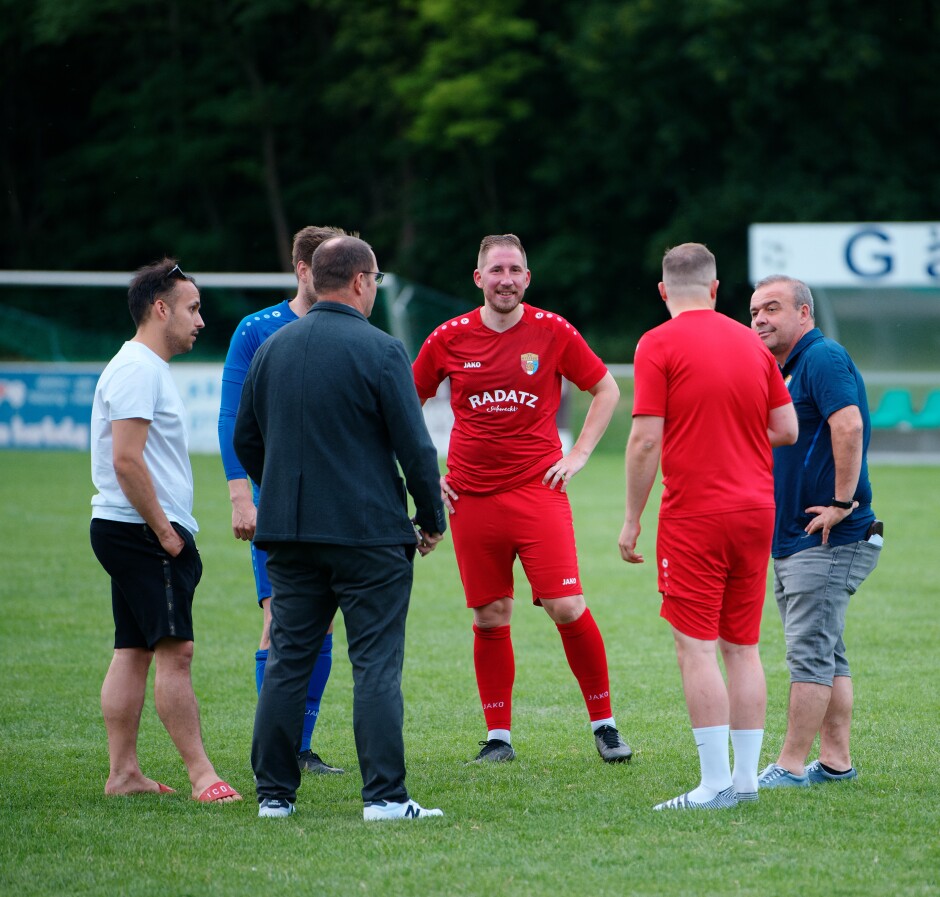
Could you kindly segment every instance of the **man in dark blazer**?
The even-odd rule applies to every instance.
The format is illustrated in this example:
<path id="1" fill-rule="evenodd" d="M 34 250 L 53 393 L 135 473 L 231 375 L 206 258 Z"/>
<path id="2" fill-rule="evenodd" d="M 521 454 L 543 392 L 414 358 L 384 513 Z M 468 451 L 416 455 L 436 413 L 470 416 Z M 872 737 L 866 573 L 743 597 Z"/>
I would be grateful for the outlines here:
<path id="1" fill-rule="evenodd" d="M 360 239 L 345 236 L 325 241 L 312 256 L 312 277 L 318 300 L 306 316 L 274 333 L 256 352 L 245 381 L 235 425 L 234 448 L 248 475 L 261 486 L 255 542 L 268 551 L 268 572 L 273 586 L 271 650 L 257 707 L 251 757 L 257 783 L 260 817 L 291 816 L 301 776 L 296 757 L 306 687 L 321 644 L 337 608 L 343 612 L 354 679 L 353 725 L 363 783 L 364 819 L 377 820 L 444 815 L 410 800 L 405 785 L 401 675 L 415 551 L 425 556 L 441 540 L 446 524 L 440 492 L 436 450 L 427 431 L 403 344 L 368 323 L 382 275 L 370 246 Z M 407 514 L 406 486 L 415 504 L 414 525 Z"/>

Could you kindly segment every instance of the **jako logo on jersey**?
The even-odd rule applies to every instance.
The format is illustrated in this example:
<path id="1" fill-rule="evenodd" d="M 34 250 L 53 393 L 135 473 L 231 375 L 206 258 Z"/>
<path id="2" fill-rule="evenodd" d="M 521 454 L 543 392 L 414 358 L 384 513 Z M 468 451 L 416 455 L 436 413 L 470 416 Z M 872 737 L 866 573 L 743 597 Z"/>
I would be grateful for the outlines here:
<path id="1" fill-rule="evenodd" d="M 538 370 L 539 364 L 539 358 L 537 354 L 533 353 L 525 353 L 521 355 L 521 366 L 525 373 L 532 376 Z"/>
<path id="2" fill-rule="evenodd" d="M 577 584 L 577 578 L 564 578 L 562 581 L 562 586 L 575 585 Z"/>
<path id="3" fill-rule="evenodd" d="M 481 394 L 469 396 L 469 402 L 472 408 L 476 408 L 497 403 L 516 403 L 535 408 L 539 396 L 524 391 L 496 389 L 491 392 L 487 390 Z"/>
<path id="4" fill-rule="evenodd" d="M 482 367 L 481 362 L 477 361 L 468 361 L 463 364 L 464 369 L 478 369 Z"/>

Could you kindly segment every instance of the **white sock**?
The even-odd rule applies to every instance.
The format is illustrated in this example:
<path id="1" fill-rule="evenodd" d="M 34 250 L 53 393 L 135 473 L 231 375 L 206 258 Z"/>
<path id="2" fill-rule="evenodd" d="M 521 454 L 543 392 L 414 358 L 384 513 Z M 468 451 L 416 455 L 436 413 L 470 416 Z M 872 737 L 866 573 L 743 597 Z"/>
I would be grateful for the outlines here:
<path id="1" fill-rule="evenodd" d="M 506 742 L 507 744 L 511 744 L 511 739 L 510 730 L 498 729 L 494 729 L 492 730 L 488 730 L 487 740 L 494 740 L 494 739 Z"/>
<path id="2" fill-rule="evenodd" d="M 720 792 L 731 786 L 731 772 L 728 746 L 729 738 L 729 725 L 693 728 L 693 734 L 698 748 L 701 770 L 701 784 L 689 794 L 691 800 L 703 802 L 712 799 Z"/>
<path id="3" fill-rule="evenodd" d="M 609 726 L 613 728 L 617 728 L 613 717 L 608 718 L 592 721 L 591 722 L 592 732 L 596 732 L 600 728 L 604 726 Z"/>
<path id="4" fill-rule="evenodd" d="M 757 780 L 760 755 L 764 732 L 763 728 L 749 730 L 731 730 L 730 734 L 734 756 L 734 766 L 732 774 L 732 783 L 736 792 L 743 793 L 755 792 L 759 789 Z"/>

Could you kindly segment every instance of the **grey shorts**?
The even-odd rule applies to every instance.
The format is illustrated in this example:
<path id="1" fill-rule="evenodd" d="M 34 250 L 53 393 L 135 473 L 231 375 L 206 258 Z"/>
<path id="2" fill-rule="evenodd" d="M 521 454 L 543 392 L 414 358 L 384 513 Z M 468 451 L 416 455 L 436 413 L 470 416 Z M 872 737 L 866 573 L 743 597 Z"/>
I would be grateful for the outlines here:
<path id="1" fill-rule="evenodd" d="M 877 565 L 882 547 L 866 540 L 835 547 L 824 545 L 806 549 L 788 557 L 774 560 L 774 590 L 784 629 L 786 644 L 786 657 L 791 682 L 810 682 L 831 686 L 834 676 L 851 676 L 843 636 L 849 599 Z"/>

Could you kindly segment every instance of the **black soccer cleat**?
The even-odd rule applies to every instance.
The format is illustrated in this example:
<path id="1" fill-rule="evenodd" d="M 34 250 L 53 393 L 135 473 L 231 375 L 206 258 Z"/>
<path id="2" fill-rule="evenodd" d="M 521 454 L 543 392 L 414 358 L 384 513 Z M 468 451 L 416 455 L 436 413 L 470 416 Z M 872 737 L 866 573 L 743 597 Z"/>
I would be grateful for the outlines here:
<path id="1" fill-rule="evenodd" d="M 315 774 L 321 775 L 336 774 L 344 774 L 344 769 L 333 767 L 327 764 L 320 758 L 318 754 L 309 750 L 301 752 L 298 756 L 298 763 L 301 770 Z"/>
<path id="2" fill-rule="evenodd" d="M 516 755 L 514 750 L 509 743 L 499 739 L 489 739 L 491 740 L 478 742 L 482 748 L 477 756 L 472 762 L 476 763 L 487 762 L 499 763 L 512 761 Z"/>

